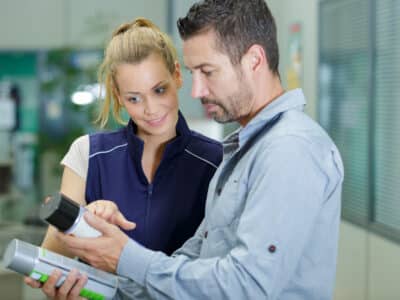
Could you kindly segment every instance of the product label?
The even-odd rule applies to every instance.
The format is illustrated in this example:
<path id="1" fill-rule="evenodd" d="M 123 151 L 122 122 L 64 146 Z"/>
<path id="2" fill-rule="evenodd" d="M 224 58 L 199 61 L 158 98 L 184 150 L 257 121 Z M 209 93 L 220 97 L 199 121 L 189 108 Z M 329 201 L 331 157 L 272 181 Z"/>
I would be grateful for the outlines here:
<path id="1" fill-rule="evenodd" d="M 104 295 L 97 293 L 88 289 L 84 289 L 86 288 L 82 289 L 79 295 L 88 299 L 89 300 L 104 300 L 106 299 Z M 47 281 L 49 277 L 49 276 L 38 271 L 34 270 L 30 275 L 30 277 L 43 283 Z M 57 285 L 61 285 L 64 280 L 63 281 L 58 283 Z"/>
<path id="2" fill-rule="evenodd" d="M 75 228 L 70 232 L 77 236 L 82 237 L 96 237 L 101 236 L 101 232 L 98 231 L 89 225 L 85 220 L 83 216 L 81 216 L 80 220 L 75 224 Z"/>

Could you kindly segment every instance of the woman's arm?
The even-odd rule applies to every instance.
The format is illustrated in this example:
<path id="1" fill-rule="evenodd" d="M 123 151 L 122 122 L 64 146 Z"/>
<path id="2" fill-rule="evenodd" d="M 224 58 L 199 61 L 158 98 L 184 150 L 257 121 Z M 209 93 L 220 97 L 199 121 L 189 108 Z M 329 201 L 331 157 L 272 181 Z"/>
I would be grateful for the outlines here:
<path id="1" fill-rule="evenodd" d="M 71 169 L 65 165 L 64 169 L 61 184 L 60 192 L 62 193 L 76 202 L 80 203 L 82 205 L 86 205 L 85 196 L 85 190 L 86 184 L 85 180 Z M 54 235 L 57 229 L 50 225 L 41 246 L 52 251 L 59 253 L 66 256 L 73 257 L 70 253 L 64 249 L 56 239 Z"/>
<path id="2" fill-rule="evenodd" d="M 60 192 L 64 194 L 75 201 L 83 205 L 86 205 L 85 196 L 85 189 L 86 183 L 84 179 L 69 168 L 70 167 L 65 166 L 64 169 L 61 182 Z M 42 247 L 58 253 L 70 257 L 75 256 L 65 249 L 60 242 L 56 239 L 55 234 L 57 230 L 54 226 L 49 226 L 41 246 Z M 33 288 L 41 288 L 42 284 L 34 279 L 29 277 L 25 277 L 24 281 L 28 285 Z"/>

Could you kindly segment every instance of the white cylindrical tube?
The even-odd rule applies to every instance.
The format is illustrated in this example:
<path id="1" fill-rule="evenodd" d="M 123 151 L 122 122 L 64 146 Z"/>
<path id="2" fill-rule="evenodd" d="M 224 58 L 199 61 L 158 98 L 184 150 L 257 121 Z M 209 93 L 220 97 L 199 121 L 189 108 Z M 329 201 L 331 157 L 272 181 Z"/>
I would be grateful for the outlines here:
<path id="1" fill-rule="evenodd" d="M 55 227 L 59 230 L 65 233 L 81 237 L 97 237 L 101 235 L 101 232 L 88 225 L 83 216 L 87 209 L 64 195 L 60 193 L 45 203 L 41 206 L 39 216 L 40 214 L 41 219 L 47 222 Z"/>
<path id="2" fill-rule="evenodd" d="M 16 239 L 14 239 L 8 245 L 4 254 L 2 263 L 4 267 L 30 277 L 41 282 L 46 282 L 52 271 L 57 268 L 62 271 L 62 276 L 56 286 L 60 286 L 64 281 L 71 269 L 78 269 L 80 273 L 84 273 L 88 276 L 88 281 L 80 293 L 80 296 L 84 297 L 90 300 L 105 300 L 112 299 L 117 292 L 118 280 L 125 280 L 113 274 L 102 271 L 85 264 L 50 251 Z"/>

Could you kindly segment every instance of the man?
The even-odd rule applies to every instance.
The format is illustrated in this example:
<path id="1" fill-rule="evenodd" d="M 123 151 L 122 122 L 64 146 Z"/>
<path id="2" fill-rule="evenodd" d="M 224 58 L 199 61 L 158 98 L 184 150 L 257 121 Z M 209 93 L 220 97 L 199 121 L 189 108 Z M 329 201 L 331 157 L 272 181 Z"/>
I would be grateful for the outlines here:
<path id="1" fill-rule="evenodd" d="M 302 112 L 306 101 L 301 90 L 285 92 L 281 85 L 278 69 L 279 58 L 275 22 L 264 0 L 207 0 L 192 6 L 186 17 L 178 19 L 178 26 L 183 42 L 184 63 L 193 75 L 192 97 L 200 99 L 207 111 L 218 122 L 238 121 L 242 127 L 225 139 L 224 146 L 224 159 L 209 187 L 205 218 L 193 238 L 189 239 L 172 257 L 148 250 L 131 240 L 115 226 L 88 214 L 87 221 L 103 233 L 102 237 L 94 239 L 81 239 L 60 234 L 60 239 L 73 253 L 97 267 L 129 278 L 132 282 L 122 287 L 123 293 L 155 299 L 319 299 L 331 299 L 334 285 L 340 211 L 340 198 L 343 175 L 343 166 L 337 149 L 325 132 Z M 85 282 L 73 273 L 62 288 L 75 296 Z M 51 278 L 55 284 L 57 275 Z"/>

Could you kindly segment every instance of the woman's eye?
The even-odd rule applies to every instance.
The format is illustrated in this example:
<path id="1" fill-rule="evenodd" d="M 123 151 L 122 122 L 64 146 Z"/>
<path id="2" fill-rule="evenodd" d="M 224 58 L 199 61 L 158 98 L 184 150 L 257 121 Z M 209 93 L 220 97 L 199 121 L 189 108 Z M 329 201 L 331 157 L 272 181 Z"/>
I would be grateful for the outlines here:
<path id="1" fill-rule="evenodd" d="M 155 89 L 156 94 L 164 94 L 166 90 L 166 88 L 164 87 L 160 87 Z"/>
<path id="2" fill-rule="evenodd" d="M 137 96 L 133 96 L 126 99 L 128 100 L 128 101 L 132 103 L 138 103 L 142 101 L 143 100 L 139 97 Z"/>

